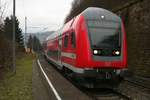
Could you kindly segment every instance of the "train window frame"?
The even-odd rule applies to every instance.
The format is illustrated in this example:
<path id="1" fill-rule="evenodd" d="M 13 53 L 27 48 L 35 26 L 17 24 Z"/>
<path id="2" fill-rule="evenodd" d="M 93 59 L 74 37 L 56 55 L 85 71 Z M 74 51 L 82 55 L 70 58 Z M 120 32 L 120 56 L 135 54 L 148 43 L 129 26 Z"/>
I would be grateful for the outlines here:
<path id="1" fill-rule="evenodd" d="M 119 35 L 119 43 L 118 45 L 121 49 L 122 41 L 122 25 L 121 27 L 122 24 L 122 22 L 121 21 L 109 20 L 104 20 L 107 22 L 111 22 L 121 24 L 118 26 L 120 26 L 118 29 L 120 30 Z M 88 28 L 103 28 L 107 29 L 108 28 L 103 26 L 104 27 L 94 27 L 88 26 L 88 21 L 97 21 L 97 19 L 86 19 L 86 21 L 88 29 L 88 33 L 91 47 L 93 48 L 92 40 L 91 35 L 90 29 Z M 110 29 L 116 29 L 114 28 L 108 27 Z"/>
<path id="2" fill-rule="evenodd" d="M 71 32 L 71 44 L 72 48 L 76 48 L 76 41 L 75 32 L 73 32 L 75 31 Z"/>
<path id="3" fill-rule="evenodd" d="M 64 48 L 67 48 L 68 47 L 69 37 L 70 36 L 66 35 L 64 37 Z"/>

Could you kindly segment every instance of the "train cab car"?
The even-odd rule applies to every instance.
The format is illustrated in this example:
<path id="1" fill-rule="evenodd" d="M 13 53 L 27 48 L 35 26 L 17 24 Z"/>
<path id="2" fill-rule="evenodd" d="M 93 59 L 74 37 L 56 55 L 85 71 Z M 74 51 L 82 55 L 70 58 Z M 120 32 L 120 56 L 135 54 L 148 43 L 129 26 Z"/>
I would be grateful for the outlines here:
<path id="1" fill-rule="evenodd" d="M 78 77 L 87 77 L 94 78 L 98 77 L 100 79 L 114 79 L 122 77 L 123 73 L 127 70 L 127 52 L 126 39 L 126 35 L 123 23 L 120 17 L 113 13 L 107 10 L 100 8 L 93 7 L 89 7 L 80 14 L 79 15 L 75 17 L 67 23 L 59 30 L 54 33 L 48 37 L 47 42 L 47 46 L 45 54 L 47 58 L 57 65 L 58 65 L 58 68 L 63 70 L 65 69 L 64 73 L 72 73 Z"/>

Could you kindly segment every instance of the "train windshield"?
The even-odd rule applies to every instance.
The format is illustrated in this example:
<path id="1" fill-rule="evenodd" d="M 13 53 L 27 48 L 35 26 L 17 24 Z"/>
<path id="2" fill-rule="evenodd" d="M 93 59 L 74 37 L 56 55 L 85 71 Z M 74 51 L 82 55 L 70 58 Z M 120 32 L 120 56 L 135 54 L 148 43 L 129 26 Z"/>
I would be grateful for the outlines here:
<path id="1" fill-rule="evenodd" d="M 113 21 L 108 21 L 104 20 L 106 21 L 96 20 L 87 20 L 89 35 L 91 43 L 92 48 L 110 49 L 116 49 L 120 48 L 121 44 L 121 22 Z"/>

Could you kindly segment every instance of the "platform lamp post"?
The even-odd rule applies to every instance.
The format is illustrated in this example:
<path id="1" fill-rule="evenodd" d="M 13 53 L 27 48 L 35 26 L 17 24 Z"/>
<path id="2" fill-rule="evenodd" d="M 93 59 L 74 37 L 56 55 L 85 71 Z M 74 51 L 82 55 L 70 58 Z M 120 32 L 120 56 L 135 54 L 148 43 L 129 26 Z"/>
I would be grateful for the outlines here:
<path id="1" fill-rule="evenodd" d="M 14 0 L 13 1 L 13 37 L 12 41 L 13 45 L 13 56 L 12 54 L 13 58 L 12 56 L 13 60 L 13 69 L 12 67 L 13 74 L 16 74 L 16 60 L 15 47 L 15 12 L 16 8 L 15 10 L 16 6 L 15 8 L 16 4 L 15 6 L 16 1 Z"/>

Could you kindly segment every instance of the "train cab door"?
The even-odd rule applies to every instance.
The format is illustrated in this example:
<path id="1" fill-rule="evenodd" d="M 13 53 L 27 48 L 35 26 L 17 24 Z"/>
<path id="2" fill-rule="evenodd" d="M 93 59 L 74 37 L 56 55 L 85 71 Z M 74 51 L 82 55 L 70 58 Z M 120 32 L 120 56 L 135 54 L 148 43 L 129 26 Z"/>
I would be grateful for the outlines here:
<path id="1" fill-rule="evenodd" d="M 70 51 L 72 62 L 71 60 L 73 67 L 75 65 L 76 57 L 76 41 L 75 32 L 76 31 L 72 30 L 70 32 Z"/>
<path id="2" fill-rule="evenodd" d="M 58 59 L 59 69 L 62 69 L 61 57 L 62 45 L 62 37 L 60 36 L 58 40 Z"/>

